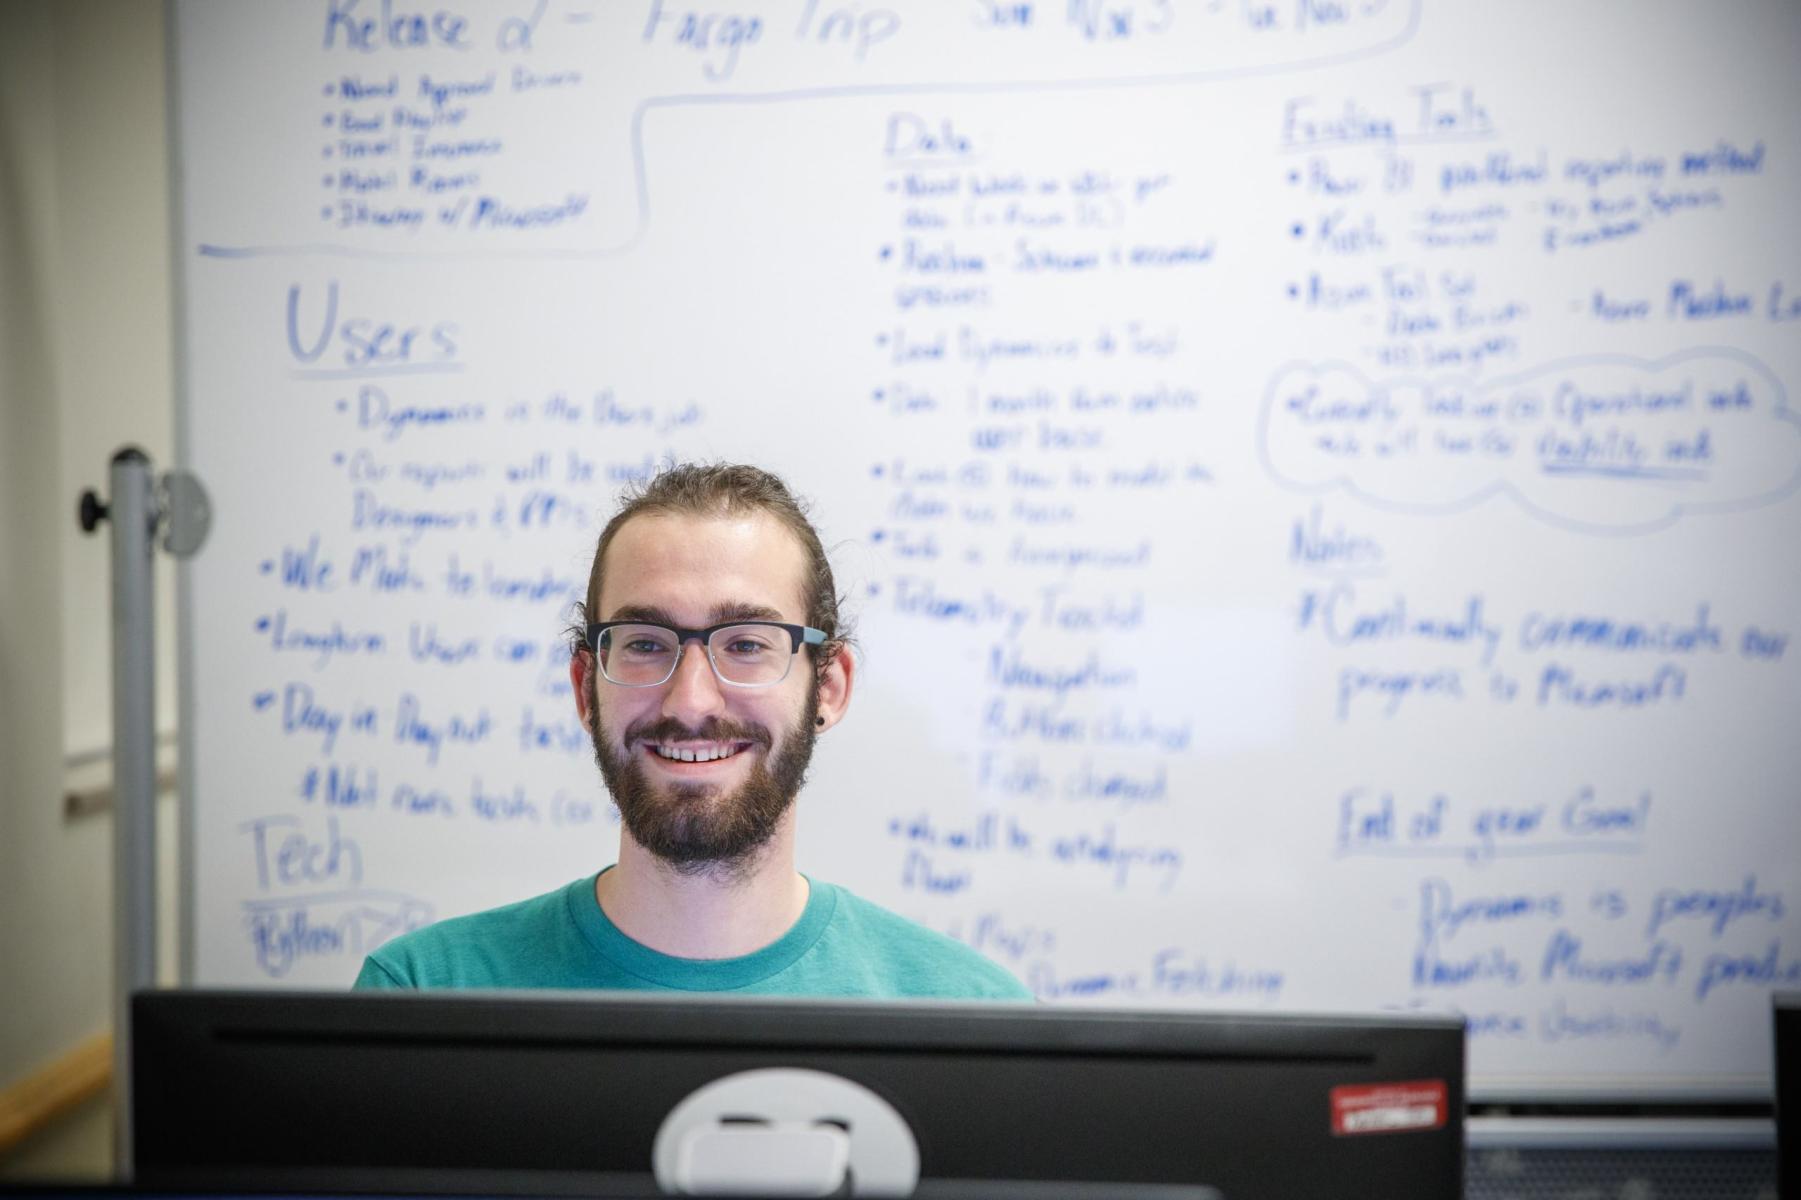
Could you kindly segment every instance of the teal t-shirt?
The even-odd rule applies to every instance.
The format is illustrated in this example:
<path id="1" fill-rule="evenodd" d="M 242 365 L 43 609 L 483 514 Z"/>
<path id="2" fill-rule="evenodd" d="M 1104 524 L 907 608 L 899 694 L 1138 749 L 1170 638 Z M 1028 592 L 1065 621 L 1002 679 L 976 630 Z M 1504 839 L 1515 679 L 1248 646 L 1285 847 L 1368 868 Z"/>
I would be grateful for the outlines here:
<path id="1" fill-rule="evenodd" d="M 598 903 L 592 875 L 555 891 L 514 904 L 436 923 L 390 941 L 368 956 L 354 986 L 361 988 L 536 988 L 706 991 L 787 996 L 1031 1000 L 1031 993 L 1007 971 L 970 948 L 827 883 L 809 880 L 809 900 L 798 922 L 776 942 L 747 956 L 718 960 L 683 959 L 662 954 L 630 939 L 611 922 Z"/>

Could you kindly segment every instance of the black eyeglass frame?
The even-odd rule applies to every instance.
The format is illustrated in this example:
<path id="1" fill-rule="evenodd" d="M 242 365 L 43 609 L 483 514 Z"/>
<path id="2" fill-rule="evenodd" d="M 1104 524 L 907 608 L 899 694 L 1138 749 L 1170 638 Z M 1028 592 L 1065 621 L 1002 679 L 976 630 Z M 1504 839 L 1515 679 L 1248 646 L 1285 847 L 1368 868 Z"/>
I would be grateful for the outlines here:
<path id="1" fill-rule="evenodd" d="M 791 640 L 790 671 L 793 657 L 805 645 L 823 645 L 829 636 L 822 630 L 809 626 L 761 620 L 735 620 L 700 629 L 677 627 L 645 620 L 619 620 L 589 624 L 585 627 L 587 649 L 594 654 L 603 678 L 614 686 L 637 688 L 662 686 L 672 679 L 680 664 L 680 648 L 690 641 L 698 639 L 706 653 L 709 666 L 721 684 L 739 688 L 758 688 L 774 686 L 787 678 L 788 670 L 780 678 L 763 683 L 742 683 L 725 678 L 713 656 L 710 637 L 722 630 L 745 627 L 770 628 L 786 631 Z M 666 630 L 676 636 L 678 652 L 672 659 L 670 671 L 663 679 L 652 683 L 625 683 L 612 679 L 607 673 L 599 649 L 602 636 L 611 629 L 628 626 Z"/>

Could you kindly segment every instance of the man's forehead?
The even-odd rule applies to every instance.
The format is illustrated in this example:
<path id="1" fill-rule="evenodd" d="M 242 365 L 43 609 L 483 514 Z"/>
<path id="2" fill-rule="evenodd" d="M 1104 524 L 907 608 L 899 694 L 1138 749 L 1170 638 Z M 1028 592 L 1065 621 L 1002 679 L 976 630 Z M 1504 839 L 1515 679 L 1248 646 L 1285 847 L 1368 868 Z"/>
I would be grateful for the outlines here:
<path id="1" fill-rule="evenodd" d="M 603 561 L 597 608 L 603 620 L 647 617 L 651 609 L 685 620 L 727 620 L 751 616 L 803 620 L 807 612 L 806 555 L 798 537 L 778 520 L 762 511 L 727 515 L 645 513 L 629 518 L 616 532 Z"/>

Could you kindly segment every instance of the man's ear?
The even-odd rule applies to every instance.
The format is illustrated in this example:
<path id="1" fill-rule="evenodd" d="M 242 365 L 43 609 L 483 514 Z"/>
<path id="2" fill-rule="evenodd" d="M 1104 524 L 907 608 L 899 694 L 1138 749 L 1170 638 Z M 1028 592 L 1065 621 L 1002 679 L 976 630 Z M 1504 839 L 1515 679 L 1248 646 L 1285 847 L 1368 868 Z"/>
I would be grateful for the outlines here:
<path id="1" fill-rule="evenodd" d="M 839 642 L 832 645 L 832 655 L 821 674 L 818 687 L 818 706 L 815 732 L 825 732 L 842 719 L 848 707 L 853 690 L 855 666 L 849 644 Z"/>
<path id="2" fill-rule="evenodd" d="M 584 728 L 592 730 L 592 711 L 594 699 L 593 679 L 594 669 L 594 658 L 591 652 L 585 649 L 578 649 L 571 655 L 570 668 L 570 679 L 579 718 Z"/>

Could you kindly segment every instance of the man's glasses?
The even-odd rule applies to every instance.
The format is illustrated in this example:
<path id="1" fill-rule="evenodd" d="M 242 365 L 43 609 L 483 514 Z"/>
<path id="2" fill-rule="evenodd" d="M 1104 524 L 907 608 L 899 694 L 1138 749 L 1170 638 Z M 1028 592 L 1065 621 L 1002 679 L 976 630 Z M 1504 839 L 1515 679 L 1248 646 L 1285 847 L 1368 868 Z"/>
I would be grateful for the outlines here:
<path id="1" fill-rule="evenodd" d="M 697 638 L 705 646 L 712 669 L 721 683 L 738 687 L 767 687 L 783 681 L 802 645 L 822 645 L 828 636 L 821 630 L 807 626 L 770 622 L 739 622 L 702 629 L 684 629 L 649 623 L 616 621 L 587 625 L 587 639 L 608 682 L 627 687 L 653 687 L 671 679 L 680 660 L 682 645 Z"/>

